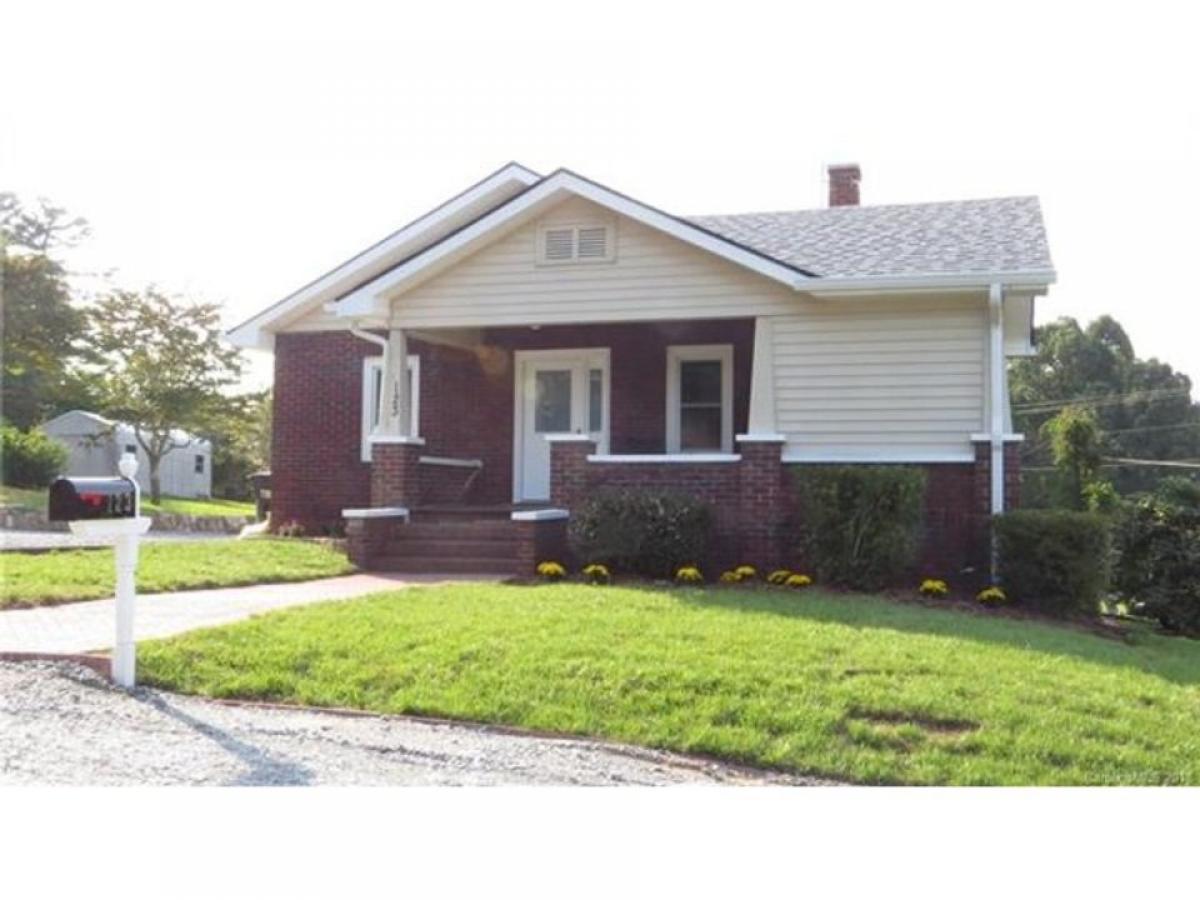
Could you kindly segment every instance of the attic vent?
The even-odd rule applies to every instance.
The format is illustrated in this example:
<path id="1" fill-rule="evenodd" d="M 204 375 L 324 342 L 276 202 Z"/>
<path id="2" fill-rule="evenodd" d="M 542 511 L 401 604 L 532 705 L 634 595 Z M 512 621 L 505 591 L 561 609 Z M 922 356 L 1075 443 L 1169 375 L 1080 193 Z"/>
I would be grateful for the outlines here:
<path id="1" fill-rule="evenodd" d="M 608 259 L 608 229 L 603 226 L 597 227 L 579 228 L 578 233 L 578 248 L 577 252 L 580 259 Z"/>
<path id="2" fill-rule="evenodd" d="M 544 232 L 544 258 L 548 261 L 568 261 L 572 259 L 574 254 L 574 229 L 550 229 Z"/>
<path id="3" fill-rule="evenodd" d="M 576 262 L 598 262 L 611 261 L 614 257 L 613 225 L 609 224 L 599 225 L 581 225 L 546 227 L 539 230 L 539 262 L 546 264 L 558 264 Z"/>

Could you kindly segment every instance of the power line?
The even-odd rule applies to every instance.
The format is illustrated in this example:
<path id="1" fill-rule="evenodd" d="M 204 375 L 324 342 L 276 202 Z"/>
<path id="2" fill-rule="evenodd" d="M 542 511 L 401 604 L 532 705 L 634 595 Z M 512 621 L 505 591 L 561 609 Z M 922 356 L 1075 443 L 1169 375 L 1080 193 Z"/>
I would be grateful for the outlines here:
<path id="1" fill-rule="evenodd" d="M 1200 470 L 1200 461 L 1149 460 L 1124 458 L 1105 458 L 1104 462 L 1111 465 L 1179 468 L 1191 470 Z"/>
<path id="2" fill-rule="evenodd" d="M 1121 394 L 1093 395 L 1089 397 L 1078 397 L 1065 400 L 1041 401 L 1015 404 L 1011 407 L 1014 413 L 1033 414 L 1052 411 L 1070 406 L 1087 406 L 1092 407 L 1105 406 L 1138 400 L 1166 399 L 1170 397 L 1190 394 L 1190 389 L 1180 388 L 1178 389 L 1158 389 L 1129 392 Z"/>

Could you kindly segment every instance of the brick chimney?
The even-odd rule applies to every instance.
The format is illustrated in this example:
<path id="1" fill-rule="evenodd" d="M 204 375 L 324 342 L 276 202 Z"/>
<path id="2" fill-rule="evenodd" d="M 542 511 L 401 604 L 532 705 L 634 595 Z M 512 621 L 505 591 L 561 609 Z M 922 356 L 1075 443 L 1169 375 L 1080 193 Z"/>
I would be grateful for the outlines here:
<path id="1" fill-rule="evenodd" d="M 844 206 L 858 206 L 860 201 L 859 192 L 859 186 L 861 179 L 861 169 L 857 163 L 848 164 L 832 164 L 828 166 L 829 202 L 829 207 Z"/>

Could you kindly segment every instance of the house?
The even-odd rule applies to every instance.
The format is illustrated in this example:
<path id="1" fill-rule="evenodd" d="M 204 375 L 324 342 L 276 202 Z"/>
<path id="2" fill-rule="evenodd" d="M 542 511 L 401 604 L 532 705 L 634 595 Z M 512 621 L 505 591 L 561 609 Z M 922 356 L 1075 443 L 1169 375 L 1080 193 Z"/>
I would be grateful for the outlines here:
<path id="1" fill-rule="evenodd" d="M 91 412 L 74 410 L 62 414 L 41 426 L 45 433 L 67 447 L 69 453 L 67 475 L 112 477 L 117 473 L 117 462 L 124 453 L 135 453 L 139 462 L 137 480 L 143 491 L 150 492 L 150 468 L 145 452 L 139 444 L 132 426 L 110 420 Z M 162 494 L 184 497 L 210 497 L 212 484 L 212 442 L 175 429 L 171 434 L 175 446 L 161 459 L 159 471 Z"/>
<path id="2" fill-rule="evenodd" d="M 569 511 L 593 490 L 616 486 L 668 486 L 711 500 L 718 522 L 715 555 L 770 566 L 788 558 L 787 523 L 797 514 L 787 482 L 793 467 L 825 463 L 918 465 L 927 471 L 925 560 L 949 573 L 980 562 L 988 516 L 1017 502 L 1019 436 L 1012 433 L 1004 360 L 1032 352 L 1033 303 L 1055 281 L 1038 201 L 1027 197 L 871 207 L 859 205 L 859 166 L 830 166 L 828 209 L 681 218 L 564 169 L 542 176 L 514 162 L 232 330 L 235 344 L 274 350 L 273 521 L 321 531 L 346 525 L 352 555 L 362 565 L 414 570 L 529 569 L 535 560 L 560 552 Z"/>

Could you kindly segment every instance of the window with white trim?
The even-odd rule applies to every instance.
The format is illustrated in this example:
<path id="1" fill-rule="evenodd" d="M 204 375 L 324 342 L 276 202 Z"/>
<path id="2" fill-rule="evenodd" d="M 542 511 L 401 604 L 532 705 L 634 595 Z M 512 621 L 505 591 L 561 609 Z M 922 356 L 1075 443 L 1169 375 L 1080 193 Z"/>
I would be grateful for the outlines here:
<path id="1" fill-rule="evenodd" d="M 538 231 L 538 263 L 546 265 L 594 262 L 608 262 L 615 259 L 615 230 L 612 224 L 591 223 L 587 224 L 558 224 L 541 226 Z"/>
<path id="2" fill-rule="evenodd" d="M 668 453 L 731 453 L 733 449 L 733 345 L 676 345 L 667 347 L 667 415 L 666 432 Z"/>
<path id="3" fill-rule="evenodd" d="M 371 449 L 369 438 L 373 430 L 378 425 L 383 391 L 383 358 L 379 356 L 363 358 L 363 368 L 361 434 L 361 461 L 371 462 Z M 410 354 L 407 358 L 410 392 L 410 435 L 419 437 L 420 371 L 420 358 Z"/>

